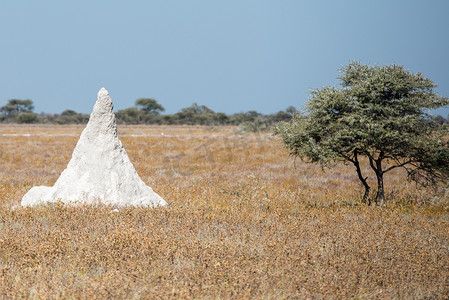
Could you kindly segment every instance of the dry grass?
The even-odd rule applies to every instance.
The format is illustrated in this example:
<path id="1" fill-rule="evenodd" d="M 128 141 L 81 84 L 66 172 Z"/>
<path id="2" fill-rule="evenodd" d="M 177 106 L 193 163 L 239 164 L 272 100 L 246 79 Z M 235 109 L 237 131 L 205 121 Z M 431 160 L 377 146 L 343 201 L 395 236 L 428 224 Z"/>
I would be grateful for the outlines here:
<path id="1" fill-rule="evenodd" d="M 361 205 L 357 179 L 351 167 L 340 165 L 325 173 L 318 167 L 289 159 L 277 138 L 267 135 L 236 135 L 232 127 L 211 129 L 199 127 L 119 127 L 119 135 L 141 178 L 171 204 L 167 207 L 154 209 L 128 208 L 114 214 L 111 207 L 66 207 L 59 205 L 29 209 L 10 209 L 20 203 L 21 198 L 33 185 L 52 185 L 66 166 L 83 126 L 11 126 L 1 125 L 0 134 L 0 298 L 7 298 L 306 298 L 447 298 L 449 294 L 449 201 L 447 191 L 418 190 L 414 185 L 406 182 L 399 171 L 387 177 L 389 204 L 383 209 Z"/>

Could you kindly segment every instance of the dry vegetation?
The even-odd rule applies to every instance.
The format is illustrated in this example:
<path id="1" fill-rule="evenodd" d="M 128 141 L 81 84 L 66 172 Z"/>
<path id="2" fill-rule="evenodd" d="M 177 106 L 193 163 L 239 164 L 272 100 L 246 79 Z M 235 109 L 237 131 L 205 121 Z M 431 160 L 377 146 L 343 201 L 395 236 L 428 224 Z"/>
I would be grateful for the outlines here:
<path id="1" fill-rule="evenodd" d="M 351 167 L 342 165 L 324 173 L 318 166 L 308 165 L 288 157 L 277 138 L 268 134 L 238 135 L 232 127 L 217 128 L 191 127 L 119 127 L 119 135 L 131 159 L 142 179 L 171 204 L 165 208 L 128 208 L 116 213 L 109 207 L 66 207 L 58 205 L 29 209 L 18 208 L 22 195 L 34 185 L 52 185 L 66 166 L 83 126 L 13 126 L 1 125 L 0 133 L 0 298 L 261 298 L 448 298 L 449 291 L 449 191 L 418 190 L 413 184 L 407 183 L 399 171 L 389 175 L 386 182 L 389 201 L 385 209 L 361 205 L 357 177 Z"/>

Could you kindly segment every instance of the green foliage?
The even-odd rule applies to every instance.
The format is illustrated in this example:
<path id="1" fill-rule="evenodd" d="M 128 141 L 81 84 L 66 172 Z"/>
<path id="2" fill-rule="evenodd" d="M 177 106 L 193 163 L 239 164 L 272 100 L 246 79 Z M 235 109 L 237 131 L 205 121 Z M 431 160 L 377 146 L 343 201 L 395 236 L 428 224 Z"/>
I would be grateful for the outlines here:
<path id="1" fill-rule="evenodd" d="M 8 103 L 8 104 L 0 108 L 0 112 L 4 115 L 8 116 L 17 114 L 17 109 L 15 105 L 12 105 Z"/>
<path id="2" fill-rule="evenodd" d="M 209 112 L 213 112 L 212 110 L 207 107 L 203 105 L 200 105 L 195 102 L 189 107 L 181 109 L 181 113 L 185 114 L 198 115 Z"/>
<path id="3" fill-rule="evenodd" d="M 177 125 L 203 125 L 208 126 L 231 125 L 240 125 L 240 132 L 252 132 L 271 129 L 274 124 L 280 121 L 289 121 L 296 110 L 292 107 L 274 114 L 267 115 L 263 115 L 255 111 L 251 111 L 229 115 L 223 113 L 215 112 L 206 106 L 195 103 L 188 107 L 182 108 L 179 112 L 172 114 L 160 115 L 164 110 L 163 106 L 158 103 L 155 99 L 147 98 L 140 98 L 135 101 L 135 106 L 115 112 L 118 124 L 154 124 Z M 78 124 L 87 123 L 89 118 L 88 114 L 77 113 L 75 110 L 66 110 L 59 114 L 47 114 L 43 113 L 37 116 L 32 122 L 44 124 Z M 0 122 L 7 123 L 22 122 L 26 121 L 24 116 L 19 119 L 18 114 L 26 112 L 31 112 L 34 107 L 31 100 L 23 100 L 11 99 L 6 106 L 0 107 Z"/>
<path id="4" fill-rule="evenodd" d="M 116 116 L 117 119 L 119 123 L 132 124 L 140 124 L 142 121 L 143 117 L 145 114 L 144 112 L 134 107 L 133 107 L 117 111 Z"/>
<path id="5" fill-rule="evenodd" d="M 16 99 L 13 99 L 9 100 L 7 105 L 1 108 L 0 109 L 2 111 L 8 112 L 6 113 L 8 114 L 18 114 L 22 112 L 30 112 L 34 110 L 33 102 L 32 101 L 28 99 L 24 100 Z"/>
<path id="6" fill-rule="evenodd" d="M 61 124 L 83 124 L 87 123 L 89 119 L 89 115 L 87 114 L 78 113 L 72 110 L 66 110 L 61 113 L 61 115 L 57 115 L 51 122 L 63 125 Z"/>
<path id="7" fill-rule="evenodd" d="M 116 113 L 117 121 L 118 123 L 131 124 L 159 124 L 161 123 L 159 114 L 165 110 L 155 99 L 149 98 L 140 98 L 135 101 L 135 107 L 132 107 L 121 110 Z"/>
<path id="8" fill-rule="evenodd" d="M 447 120 L 443 117 L 440 115 L 436 115 L 431 117 L 434 122 L 440 125 L 447 124 L 449 124 L 449 120 Z"/>
<path id="9" fill-rule="evenodd" d="M 34 123 L 37 119 L 37 114 L 32 112 L 22 112 L 17 115 L 16 119 L 18 123 Z"/>
<path id="10" fill-rule="evenodd" d="M 297 113 L 297 111 L 295 107 L 291 106 L 290 106 L 284 111 L 288 114 L 293 115 L 296 113 Z"/>
<path id="11" fill-rule="evenodd" d="M 370 188 L 365 177 L 360 168 L 359 156 L 367 157 L 379 183 L 376 201 L 383 204 L 384 198 L 383 175 L 394 168 L 402 167 L 407 170 L 409 178 L 423 184 L 435 184 L 441 181 L 446 181 L 449 175 L 449 145 L 445 136 L 448 132 L 446 127 L 438 125 L 426 112 L 449 104 L 448 98 L 440 97 L 434 92 L 435 84 L 420 73 L 412 74 L 401 66 L 394 65 L 373 67 L 353 62 L 343 68 L 339 77 L 342 88 L 329 87 L 313 90 L 306 107 L 307 115 L 296 115 L 291 122 L 280 122 L 275 131 L 280 136 L 292 155 L 301 157 L 310 161 L 327 165 L 336 161 L 344 161 L 354 164 L 359 178 L 365 188 L 364 200 L 367 200 Z"/>
<path id="12" fill-rule="evenodd" d="M 238 132 L 243 133 L 249 132 L 253 132 L 268 131 L 270 127 L 269 126 L 267 123 L 259 119 L 257 119 L 251 122 L 244 122 L 240 124 L 238 128 Z"/>
<path id="13" fill-rule="evenodd" d="M 78 115 L 78 113 L 72 110 L 66 110 L 62 112 L 61 115 L 62 116 L 66 117 L 70 117 Z"/>
<path id="14" fill-rule="evenodd" d="M 0 113 L 2 116 L 0 119 L 4 122 L 12 122 L 16 121 L 20 123 L 29 123 L 34 122 L 35 118 L 33 119 L 32 115 L 28 114 L 23 116 L 19 118 L 19 115 L 23 113 L 31 113 L 34 109 L 33 102 L 28 99 L 24 100 L 16 99 L 9 99 L 7 105 L 0 107 Z M 32 121 L 28 121 L 32 119 Z"/>
<path id="15" fill-rule="evenodd" d="M 171 119 L 171 124 L 183 124 L 192 125 L 196 124 L 201 125 L 223 125 L 227 124 L 228 120 L 228 116 L 222 113 L 216 113 L 212 110 L 206 106 L 193 103 L 192 105 L 186 108 L 181 109 L 178 113 L 174 114 Z"/>
<path id="16" fill-rule="evenodd" d="M 161 111 L 162 112 L 165 111 L 164 107 L 158 103 L 155 99 L 149 98 L 140 98 L 135 101 L 135 104 L 139 110 L 141 110 L 148 114 L 155 115 L 159 115 Z"/>

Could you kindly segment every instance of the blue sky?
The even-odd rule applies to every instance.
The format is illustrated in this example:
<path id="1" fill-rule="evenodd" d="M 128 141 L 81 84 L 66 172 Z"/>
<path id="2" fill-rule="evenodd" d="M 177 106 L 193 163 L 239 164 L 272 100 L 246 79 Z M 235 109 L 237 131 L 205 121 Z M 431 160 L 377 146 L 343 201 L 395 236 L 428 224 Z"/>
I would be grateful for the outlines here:
<path id="1" fill-rule="evenodd" d="M 0 106 L 5 105 L 10 98 L 33 99 L 37 112 L 61 113 L 65 108 L 90 114 L 99 89 L 104 86 L 109 92 L 117 110 L 132 106 L 138 97 L 153 97 L 166 108 L 167 113 L 173 113 L 196 102 L 219 112 L 231 113 L 254 110 L 264 113 L 274 113 L 291 105 L 300 108 L 308 98 L 310 89 L 336 84 L 337 70 L 351 60 L 359 59 L 362 63 L 403 65 L 413 72 L 421 72 L 439 85 L 438 93 L 449 97 L 449 1 L 382 0 L 372 1 L 354 0 L 350 1 L 250 0 L 209 1 L 205 0 L 107 1 L 39 1 L 5 0 L 0 2 Z M 449 109 L 437 112 L 447 117 Z"/>

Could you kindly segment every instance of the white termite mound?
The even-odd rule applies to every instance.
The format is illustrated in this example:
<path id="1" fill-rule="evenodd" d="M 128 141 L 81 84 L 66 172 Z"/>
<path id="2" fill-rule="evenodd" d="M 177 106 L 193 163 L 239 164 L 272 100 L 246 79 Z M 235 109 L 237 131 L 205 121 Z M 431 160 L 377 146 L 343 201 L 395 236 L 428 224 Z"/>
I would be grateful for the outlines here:
<path id="1" fill-rule="evenodd" d="M 41 186 L 34 187 L 24 195 L 21 202 L 21 206 L 32 206 L 60 201 L 69 204 L 96 204 L 101 203 L 116 206 L 155 206 L 167 204 L 164 200 L 142 181 L 133 166 L 117 135 L 115 116 L 113 112 L 113 104 L 106 89 L 102 88 L 99 92 L 97 101 L 90 116 L 89 122 L 83 131 L 73 152 L 71 160 L 56 182 L 53 187 Z"/>

